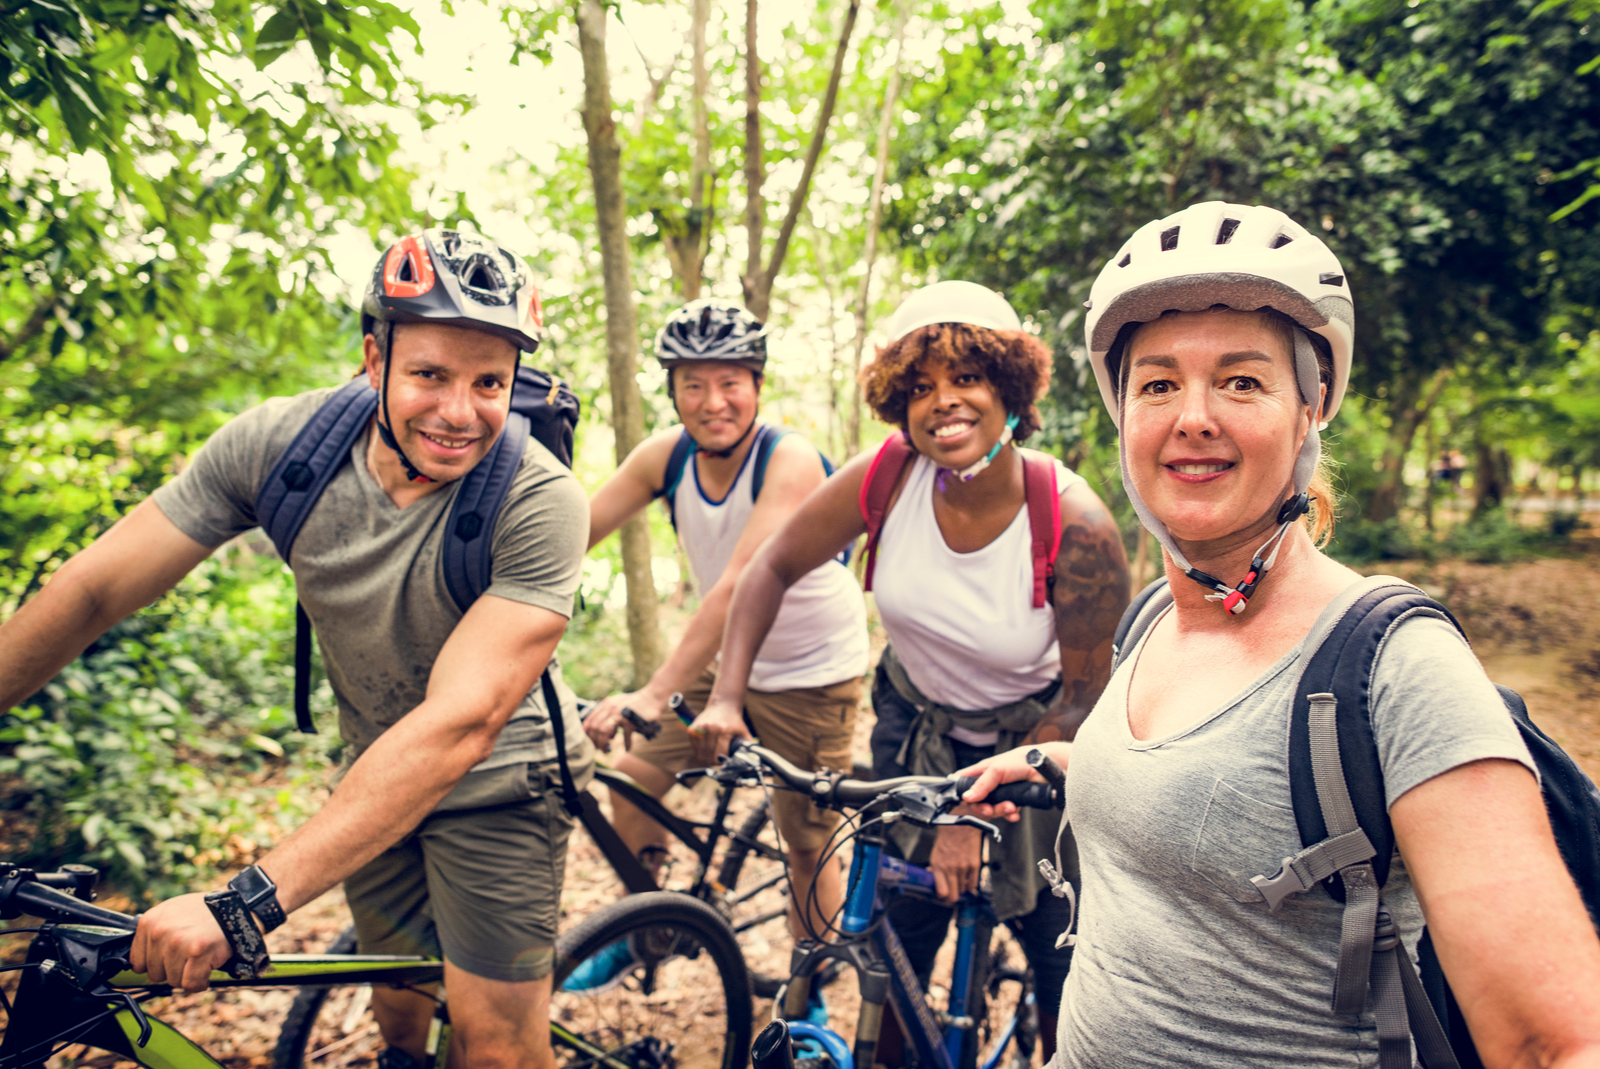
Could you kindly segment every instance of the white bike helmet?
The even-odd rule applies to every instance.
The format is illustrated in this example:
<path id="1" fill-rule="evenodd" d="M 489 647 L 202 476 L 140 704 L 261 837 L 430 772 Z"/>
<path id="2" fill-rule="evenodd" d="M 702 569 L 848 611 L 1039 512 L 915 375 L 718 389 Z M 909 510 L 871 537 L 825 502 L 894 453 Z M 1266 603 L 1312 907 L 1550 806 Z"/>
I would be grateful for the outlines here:
<path id="1" fill-rule="evenodd" d="M 1191 578 L 1212 589 L 1231 614 L 1242 612 L 1250 595 L 1274 561 L 1288 526 L 1308 508 L 1306 492 L 1320 457 L 1320 431 L 1337 412 L 1349 379 L 1354 335 L 1353 305 L 1344 271 L 1327 245 L 1278 209 L 1206 201 L 1139 228 L 1104 268 L 1092 287 L 1086 324 L 1087 348 L 1104 404 L 1119 430 L 1121 421 L 1121 360 L 1133 328 L 1171 311 L 1203 311 L 1220 305 L 1242 311 L 1273 309 L 1296 322 L 1295 369 L 1303 401 L 1313 405 L 1318 395 L 1317 347 L 1331 355 L 1333 375 L 1321 412 L 1317 414 L 1295 465 L 1294 496 L 1282 506 L 1279 530 L 1258 550 L 1247 578 L 1234 587 L 1191 567 L 1163 524 L 1153 516 L 1134 489 L 1123 449 L 1123 483 L 1141 520 Z"/>

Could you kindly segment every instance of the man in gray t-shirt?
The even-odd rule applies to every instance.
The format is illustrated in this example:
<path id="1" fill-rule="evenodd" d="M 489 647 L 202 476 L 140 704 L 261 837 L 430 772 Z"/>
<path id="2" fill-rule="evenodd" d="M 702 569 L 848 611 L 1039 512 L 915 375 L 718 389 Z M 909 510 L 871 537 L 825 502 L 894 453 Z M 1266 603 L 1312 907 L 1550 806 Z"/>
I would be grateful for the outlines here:
<path id="1" fill-rule="evenodd" d="M 379 261 L 363 305 L 365 374 L 380 396 L 378 412 L 307 516 L 289 554 L 300 600 L 313 621 L 339 708 L 341 733 L 355 756 L 324 809 L 228 886 L 239 891 L 266 931 L 291 911 L 344 880 L 364 951 L 444 954 L 457 1055 L 475 1062 L 553 1066 L 547 1018 L 555 924 L 569 819 L 559 804 L 552 733 L 539 682 L 567 625 L 587 538 L 588 502 L 576 479 L 539 443 L 529 440 L 492 530 L 490 585 L 463 615 L 448 592 L 441 565 L 444 529 L 459 481 L 485 457 L 506 425 L 519 349 L 533 351 L 541 334 L 536 293 L 520 259 L 473 234 L 432 229 L 402 240 Z M 35 692 L 111 624 L 152 601 L 226 540 L 258 524 L 256 497 L 280 456 L 334 390 L 320 390 L 252 408 L 216 433 L 186 470 L 59 570 L 48 586 L 0 629 L 0 709 Z M 133 965 L 157 981 L 198 991 L 232 951 L 199 893 L 165 901 L 144 915 L 134 942 Z M 374 1006 L 390 1045 L 383 1064 L 400 1067 L 421 1054 L 433 1001 L 414 992 L 374 990 Z M 567 750 L 581 772 L 592 754 L 569 705 Z M 551 667 L 564 705 L 572 699 Z"/>

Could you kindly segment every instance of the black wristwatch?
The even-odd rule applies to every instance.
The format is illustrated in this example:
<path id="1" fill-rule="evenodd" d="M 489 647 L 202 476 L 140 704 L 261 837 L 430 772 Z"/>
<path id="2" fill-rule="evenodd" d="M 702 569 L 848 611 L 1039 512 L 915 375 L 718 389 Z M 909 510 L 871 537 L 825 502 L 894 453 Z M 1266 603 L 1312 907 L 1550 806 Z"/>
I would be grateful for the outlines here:
<path id="1" fill-rule="evenodd" d="M 284 911 L 277 899 L 275 882 L 257 865 L 252 865 L 228 882 L 228 887 L 240 894 L 245 904 L 261 923 L 263 932 L 270 932 L 282 925 L 286 919 Z"/>

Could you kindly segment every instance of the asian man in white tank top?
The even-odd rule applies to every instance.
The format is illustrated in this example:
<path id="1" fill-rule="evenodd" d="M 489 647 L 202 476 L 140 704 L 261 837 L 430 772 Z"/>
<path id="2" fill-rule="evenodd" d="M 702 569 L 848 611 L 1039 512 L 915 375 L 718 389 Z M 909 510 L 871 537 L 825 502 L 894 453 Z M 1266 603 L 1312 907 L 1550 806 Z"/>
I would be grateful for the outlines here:
<path id="1" fill-rule="evenodd" d="M 827 476 L 818 450 L 798 435 L 759 424 L 758 409 L 766 355 L 766 327 L 741 306 L 701 299 L 672 314 L 655 343 L 682 426 L 658 432 L 637 447 L 591 499 L 591 548 L 658 497 L 665 497 L 702 601 L 676 648 L 642 688 L 600 701 L 584 724 L 599 746 L 609 747 L 626 708 L 664 728 L 653 741 L 636 736 L 614 765 L 660 797 L 672 785 L 676 771 L 715 763 L 715 739 L 692 739 L 675 717 L 665 715 L 670 694 L 681 691 L 697 714 L 709 697 L 727 609 L 743 566 Z M 848 569 L 834 559 L 811 571 L 788 591 L 770 634 L 758 653 L 745 703 L 752 729 L 765 745 L 804 768 L 852 768 L 850 743 L 868 655 L 865 606 L 861 590 Z M 810 928 L 819 932 L 841 903 L 838 871 L 816 872 L 821 852 L 839 817 L 787 791 L 774 796 L 775 819 L 789 856 L 793 889 L 790 908 L 791 933 L 804 933 L 795 903 L 814 902 Z M 625 842 L 649 862 L 651 848 L 665 845 L 665 831 L 624 800 L 613 796 L 614 823 Z"/>

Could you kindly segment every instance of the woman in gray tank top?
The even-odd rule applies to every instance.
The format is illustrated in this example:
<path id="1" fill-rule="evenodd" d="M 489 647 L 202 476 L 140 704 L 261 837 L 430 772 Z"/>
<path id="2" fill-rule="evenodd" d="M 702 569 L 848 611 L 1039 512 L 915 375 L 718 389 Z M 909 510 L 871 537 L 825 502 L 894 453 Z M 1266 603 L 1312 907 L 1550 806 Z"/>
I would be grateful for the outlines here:
<path id="1" fill-rule="evenodd" d="M 1385 984 L 1361 974 L 1355 998 L 1335 994 L 1346 911 L 1317 885 L 1270 904 L 1252 878 L 1301 850 L 1287 764 L 1289 711 L 1318 616 L 1361 578 L 1319 550 L 1332 522 L 1332 496 L 1319 469 L 1319 431 L 1335 415 L 1351 371 L 1354 314 L 1343 270 L 1322 241 L 1274 209 L 1209 202 L 1146 225 L 1110 260 L 1091 292 L 1087 345 L 1105 405 L 1119 428 L 1124 484 L 1144 525 L 1162 542 L 1173 603 L 1128 651 L 1075 741 L 1044 747 L 1068 770 L 1067 811 L 1077 838 L 1083 885 L 1076 953 L 1062 999 L 1059 1066 L 1412 1066 L 1404 1000 L 1397 1034 Z M 1485 1065 L 1600 1065 L 1600 943 L 1553 840 L 1531 759 L 1506 708 L 1456 630 L 1438 618 L 1415 615 L 1396 624 L 1376 654 L 1368 706 L 1397 850 L 1380 895 L 1412 960 L 1424 922 Z M 973 766 L 984 774 L 968 798 L 1029 774 L 1019 750 Z M 1372 919 L 1350 938 L 1374 948 Z"/>

